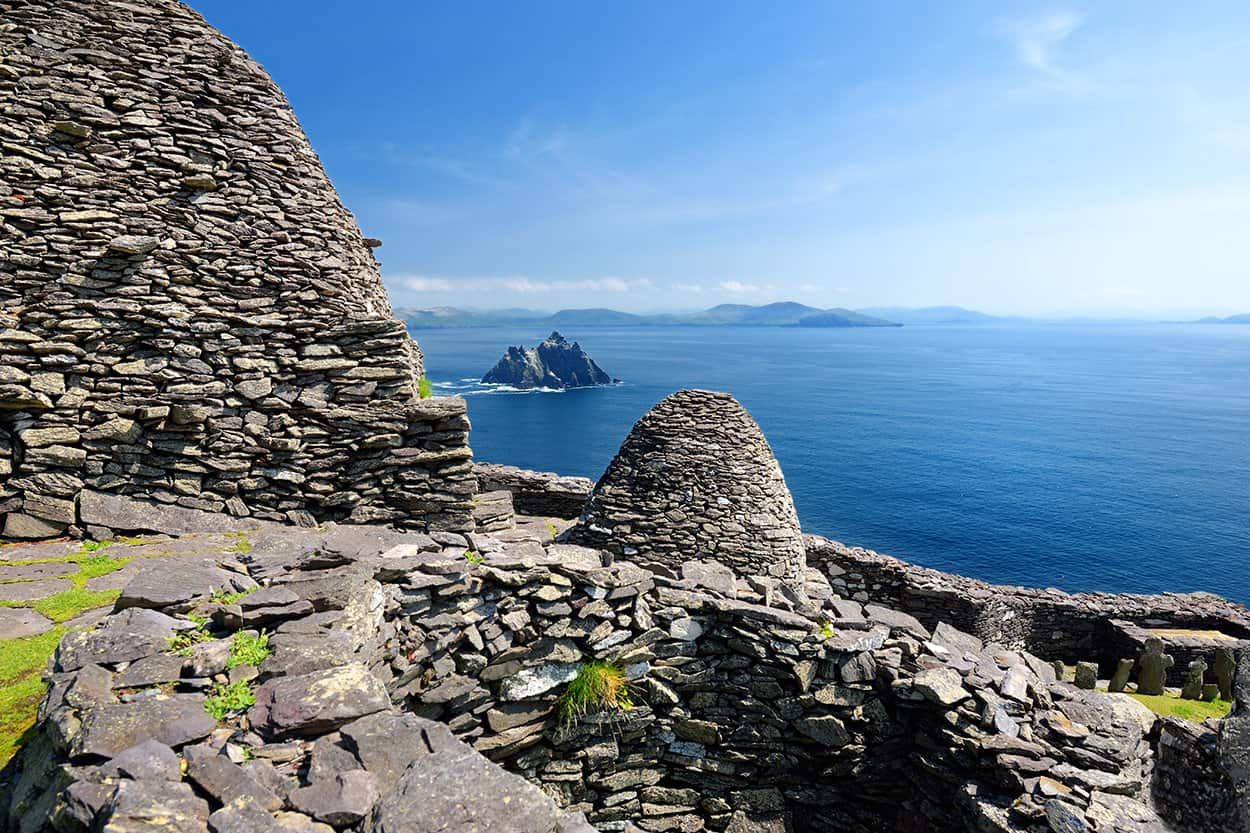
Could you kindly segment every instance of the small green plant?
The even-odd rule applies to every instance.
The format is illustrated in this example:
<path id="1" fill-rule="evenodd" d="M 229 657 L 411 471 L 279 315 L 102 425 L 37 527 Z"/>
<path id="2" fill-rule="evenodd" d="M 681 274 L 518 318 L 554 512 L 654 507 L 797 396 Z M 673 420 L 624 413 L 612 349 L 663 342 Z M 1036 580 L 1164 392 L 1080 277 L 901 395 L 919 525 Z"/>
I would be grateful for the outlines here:
<path id="1" fill-rule="evenodd" d="M 432 397 L 432 387 L 428 378 L 424 375 L 420 377 L 418 384 L 419 399 L 426 399 Z"/>
<path id="2" fill-rule="evenodd" d="M 819 633 L 821 638 L 826 640 L 836 636 L 836 632 L 831 622 L 826 621 L 822 623 Z"/>
<path id="3" fill-rule="evenodd" d="M 554 523 L 549 522 L 545 525 L 550 536 L 553 540 L 557 537 L 559 533 L 558 529 Z"/>
<path id="4" fill-rule="evenodd" d="M 83 553 L 90 554 L 106 548 L 112 545 L 113 541 L 83 541 L 81 548 Z"/>
<path id="5" fill-rule="evenodd" d="M 249 665 L 257 667 L 270 655 L 269 640 L 269 634 L 263 629 L 257 636 L 243 631 L 237 632 L 233 635 L 229 655 L 226 666 L 227 670 L 240 665 Z"/>
<path id="6" fill-rule="evenodd" d="M 229 592 L 224 588 L 213 591 L 210 597 L 210 602 L 226 605 L 236 604 L 243 598 L 255 591 L 258 587 L 254 586 L 245 590 L 234 592 Z"/>
<path id="7" fill-rule="evenodd" d="M 207 629 L 207 618 L 192 616 L 190 618 L 197 627 L 180 631 L 167 639 L 169 652 L 182 656 L 192 656 L 194 645 L 209 640 L 211 636 Z"/>
<path id="8" fill-rule="evenodd" d="M 476 564 L 480 564 L 484 562 L 484 557 L 478 553 L 474 553 L 472 550 L 466 549 L 464 557 L 469 563 Z"/>
<path id="9" fill-rule="evenodd" d="M 236 544 L 224 550 L 226 552 L 231 552 L 243 554 L 251 552 L 253 548 L 246 531 L 239 531 L 230 534 L 236 539 Z"/>
<path id="10" fill-rule="evenodd" d="M 256 701 L 255 694 L 249 682 L 244 679 L 230 684 L 216 684 L 213 695 L 207 697 L 204 703 L 204 708 L 211 716 L 220 721 L 233 714 L 240 713 L 254 705 Z"/>
<path id="11" fill-rule="evenodd" d="M 622 712 L 632 710 L 633 703 L 624 669 L 617 665 L 600 661 L 592 661 L 581 665 L 577 674 L 557 701 L 556 708 L 562 727 L 566 729 L 578 720 L 590 713 L 610 711 Z"/>

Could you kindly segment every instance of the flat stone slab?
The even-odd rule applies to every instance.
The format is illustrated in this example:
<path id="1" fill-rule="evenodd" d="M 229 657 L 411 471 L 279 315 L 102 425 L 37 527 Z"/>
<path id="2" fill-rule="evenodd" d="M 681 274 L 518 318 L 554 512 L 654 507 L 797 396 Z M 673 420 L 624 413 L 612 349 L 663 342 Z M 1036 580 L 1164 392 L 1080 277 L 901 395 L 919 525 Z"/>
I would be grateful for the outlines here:
<path id="1" fill-rule="evenodd" d="M 0 581 L 4 581 L 45 579 L 68 575 L 78 571 L 79 564 L 71 562 L 29 562 L 4 566 L 0 566 Z M 4 550 L 0 550 L 0 561 L 5 560 L 6 555 Z"/>
<path id="2" fill-rule="evenodd" d="M 264 734 L 275 737 L 320 735 L 364 716 L 390 708 L 390 698 L 383 684 L 361 663 L 351 663 L 339 667 L 296 676 L 281 677 L 264 683 L 256 692 L 256 703 L 248 713 L 251 724 Z"/>
<path id="3" fill-rule="evenodd" d="M 35 611 L 23 608 L 0 608 L 0 634 L 3 634 L 3 639 L 12 639 L 37 635 L 48 631 L 53 627 L 53 623 L 45 617 Z"/>
<path id="4" fill-rule="evenodd" d="M 117 609 L 136 607 L 160 609 L 179 606 L 220 589 L 232 592 L 256 586 L 250 578 L 215 566 L 219 555 L 207 555 L 198 560 L 147 559 L 124 589 L 116 604 Z"/>
<path id="5" fill-rule="evenodd" d="M 139 500 L 121 495 L 102 493 L 84 490 L 79 499 L 79 514 L 82 522 L 125 531 L 145 530 L 172 535 L 231 532 L 256 526 L 256 522 L 193 509 Z"/>
<path id="6" fill-rule="evenodd" d="M 73 582 L 63 579 L 42 579 L 44 580 L 26 581 L 0 584 L 0 601 L 28 602 L 49 597 L 73 588 Z"/>
<path id="7" fill-rule="evenodd" d="M 194 695 L 158 695 L 126 703 L 100 705 L 88 713 L 79 736 L 75 738 L 71 751 L 72 757 L 96 757 L 111 758 L 143 741 L 151 739 L 173 748 L 207 737 L 218 723 L 204 710 L 204 698 Z"/>
<path id="8" fill-rule="evenodd" d="M 396 785 L 381 798 L 374 811 L 371 833 L 439 833 L 456 830 L 506 830 L 512 833 L 549 833 L 557 829 L 563 815 L 552 799 L 535 786 L 510 774 L 468 748 L 448 745 L 431 754 L 418 757 L 403 774 Z"/>
<path id="9" fill-rule="evenodd" d="M 0 546 L 0 561 L 29 561 L 63 557 L 79 551 L 81 547 L 80 542 L 60 541 L 34 543 L 5 546 Z"/>

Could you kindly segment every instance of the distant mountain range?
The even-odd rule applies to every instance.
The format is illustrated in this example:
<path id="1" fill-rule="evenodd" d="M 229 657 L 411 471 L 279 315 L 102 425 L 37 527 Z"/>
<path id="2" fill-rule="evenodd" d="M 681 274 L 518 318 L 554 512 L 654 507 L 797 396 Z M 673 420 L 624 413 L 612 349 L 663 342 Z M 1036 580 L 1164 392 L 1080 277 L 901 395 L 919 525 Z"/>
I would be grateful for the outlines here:
<path id="1" fill-rule="evenodd" d="M 1194 323 L 1213 324 L 1250 324 L 1250 313 L 1245 314 L 1235 315 L 1223 318 L 1215 317 L 1207 317 L 1199 320 Z"/>
<path id="2" fill-rule="evenodd" d="M 957 306 L 939 306 L 918 308 L 874 307 L 853 310 L 841 308 L 821 309 L 794 302 L 780 302 L 765 305 L 723 304 L 702 311 L 686 313 L 638 314 L 603 308 L 569 309 L 551 313 L 521 308 L 482 311 L 447 307 L 396 309 L 397 314 L 413 329 L 507 326 L 533 326 L 554 329 L 588 326 L 650 326 L 683 325 L 724 326 L 879 327 L 954 325 L 966 326 L 1009 322 L 1064 323 L 1149 323 L 1149 319 L 1033 319 L 995 316 Z M 1225 317 L 1209 317 L 1190 322 L 1176 321 L 1158 323 L 1250 324 L 1250 313 Z"/>
<path id="3" fill-rule="evenodd" d="M 899 327 L 902 323 L 843 308 L 821 309 L 793 302 L 780 302 L 759 306 L 724 304 L 698 312 L 683 314 L 636 314 L 601 308 L 561 310 L 553 314 L 523 309 L 472 311 L 449 307 L 439 307 L 427 309 L 397 309 L 397 314 L 412 328 L 476 327 L 510 325 L 542 326 L 554 329 L 577 326 L 654 326 L 677 325 L 740 326 L 867 327 Z"/>

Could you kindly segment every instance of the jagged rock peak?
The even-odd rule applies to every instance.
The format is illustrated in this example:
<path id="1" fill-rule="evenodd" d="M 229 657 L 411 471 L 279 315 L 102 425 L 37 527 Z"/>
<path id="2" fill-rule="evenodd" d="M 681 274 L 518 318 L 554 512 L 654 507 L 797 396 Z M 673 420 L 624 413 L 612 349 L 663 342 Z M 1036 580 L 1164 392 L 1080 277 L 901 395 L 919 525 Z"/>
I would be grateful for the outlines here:
<path id="1" fill-rule="evenodd" d="M 523 346 L 508 347 L 503 357 L 481 380 L 486 383 L 504 384 L 527 389 L 540 387 L 556 389 L 608 385 L 617 381 L 604 372 L 585 352 L 577 342 L 570 342 L 557 331 L 553 331 L 548 338 L 536 347 L 527 351 Z"/>
<path id="2" fill-rule="evenodd" d="M 780 468 L 759 426 L 730 394 L 698 390 L 684 390 L 671 394 L 638 421 L 596 486 L 569 538 L 575 542 L 603 548 L 650 568 L 673 573 L 690 560 L 715 559 L 742 575 L 766 574 L 797 583 L 805 567 L 802 536 L 794 505 Z"/>

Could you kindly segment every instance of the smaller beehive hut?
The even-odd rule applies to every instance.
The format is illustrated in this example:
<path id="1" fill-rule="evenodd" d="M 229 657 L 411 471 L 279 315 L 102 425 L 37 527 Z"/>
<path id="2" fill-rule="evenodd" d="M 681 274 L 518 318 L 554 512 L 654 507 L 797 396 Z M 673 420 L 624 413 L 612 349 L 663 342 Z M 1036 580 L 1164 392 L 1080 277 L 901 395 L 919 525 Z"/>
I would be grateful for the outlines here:
<path id="1" fill-rule="evenodd" d="M 726 393 L 684 389 L 667 397 L 638 421 L 591 494 L 578 524 L 567 536 L 576 543 L 602 548 L 642 565 L 662 571 L 675 571 L 686 561 L 711 559 L 727 565 L 739 575 L 767 575 L 792 582 L 801 577 L 805 562 L 800 525 L 779 465 L 761 430 L 742 405 Z"/>

